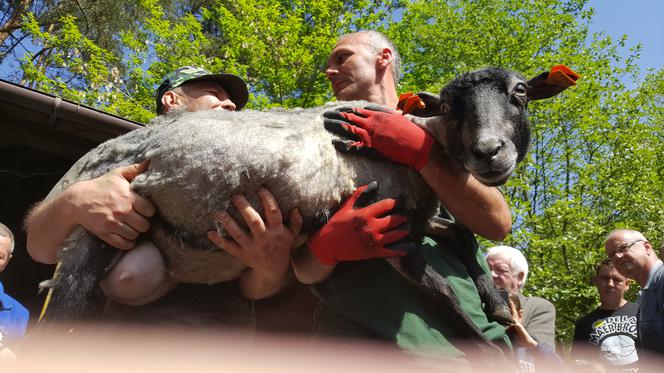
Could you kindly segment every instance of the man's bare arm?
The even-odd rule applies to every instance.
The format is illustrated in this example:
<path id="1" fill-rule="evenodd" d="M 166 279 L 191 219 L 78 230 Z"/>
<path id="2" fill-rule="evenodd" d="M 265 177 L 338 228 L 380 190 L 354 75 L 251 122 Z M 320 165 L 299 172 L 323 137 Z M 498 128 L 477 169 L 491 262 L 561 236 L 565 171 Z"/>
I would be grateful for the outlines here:
<path id="1" fill-rule="evenodd" d="M 501 192 L 496 188 L 487 186 L 482 184 L 464 169 L 454 166 L 443 152 L 439 145 L 434 145 L 430 157 L 420 172 L 427 183 L 434 191 L 445 206 L 456 219 L 473 232 L 493 241 L 501 241 L 510 233 L 512 223 L 510 210 Z"/>
<path id="2" fill-rule="evenodd" d="M 56 262 L 58 253 L 64 242 L 76 226 L 80 225 L 112 246 L 125 250 L 132 249 L 139 234 L 148 230 L 149 226 L 148 218 L 154 214 L 155 210 L 154 206 L 150 201 L 130 189 L 130 180 L 147 169 L 148 162 L 118 168 L 98 178 L 77 183 L 72 185 L 60 194 L 38 205 L 30 211 L 25 223 L 27 234 L 27 251 L 35 261 L 50 264 Z"/>

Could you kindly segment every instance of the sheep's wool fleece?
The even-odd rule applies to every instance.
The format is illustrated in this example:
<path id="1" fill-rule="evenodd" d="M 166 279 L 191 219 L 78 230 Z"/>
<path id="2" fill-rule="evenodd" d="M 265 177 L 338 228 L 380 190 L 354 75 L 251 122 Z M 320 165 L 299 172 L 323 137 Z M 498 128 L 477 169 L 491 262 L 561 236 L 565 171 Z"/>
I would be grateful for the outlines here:
<path id="1" fill-rule="evenodd" d="M 341 106 L 365 106 L 363 102 L 328 104 L 322 107 L 307 109 L 227 112 L 221 111 L 181 112 L 156 118 L 152 124 L 102 144 L 81 158 L 53 189 L 49 197 L 60 192 L 75 182 L 100 176 L 118 167 L 150 159 L 149 169 L 132 182 L 132 188 L 153 201 L 157 208 L 157 217 L 153 220 L 150 237 L 164 253 L 172 276 L 183 282 L 208 283 L 224 281 L 237 276 L 243 267 L 239 261 L 211 244 L 206 237 L 206 232 L 214 228 L 214 213 L 226 209 L 241 222 L 231 203 L 231 195 L 243 193 L 255 207 L 261 208 L 254 192 L 261 186 L 267 187 L 275 196 L 284 215 L 294 207 L 299 207 L 305 222 L 305 231 L 317 228 L 321 215 L 328 215 L 359 186 L 378 179 L 380 197 L 402 197 L 407 208 L 424 210 L 427 216 L 432 209 L 422 207 L 435 205 L 435 198 L 420 176 L 406 167 L 389 162 L 379 162 L 363 157 L 338 153 L 330 141 L 337 136 L 324 130 L 322 113 Z"/>

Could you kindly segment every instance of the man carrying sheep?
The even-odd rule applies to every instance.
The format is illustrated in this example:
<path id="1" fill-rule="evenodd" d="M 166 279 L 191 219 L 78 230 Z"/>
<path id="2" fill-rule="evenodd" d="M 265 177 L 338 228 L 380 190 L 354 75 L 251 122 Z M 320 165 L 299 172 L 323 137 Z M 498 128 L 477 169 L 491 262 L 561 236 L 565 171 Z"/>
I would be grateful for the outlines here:
<path id="1" fill-rule="evenodd" d="M 226 246 L 227 251 L 241 260 L 250 268 L 239 283 L 241 288 L 239 294 L 234 283 L 211 286 L 199 285 L 179 285 L 166 296 L 152 304 L 135 307 L 125 307 L 111 302 L 107 303 L 106 317 L 137 322 L 164 322 L 202 327 L 219 326 L 248 327 L 257 324 L 255 310 L 263 308 L 280 308 L 282 300 L 272 300 L 267 306 L 253 305 L 246 298 L 261 298 L 280 291 L 288 279 L 288 269 L 291 246 L 301 224 L 301 217 L 296 209 L 290 213 L 290 226 L 285 226 L 275 198 L 266 190 L 259 190 L 258 196 L 266 212 L 266 223 L 249 224 L 251 233 L 232 236 L 244 245 L 241 250 Z M 130 181 L 147 168 L 147 162 L 117 168 L 98 178 L 74 184 L 60 194 L 39 204 L 29 213 L 26 223 L 28 252 L 37 261 L 48 264 L 56 262 L 58 250 L 77 224 L 82 226 L 112 246 L 122 250 L 130 250 L 136 246 L 139 235 L 149 229 L 149 218 L 156 212 L 153 203 L 130 189 Z M 214 74 L 199 68 L 184 66 L 165 76 L 157 92 L 157 113 L 163 115 L 175 110 L 240 110 L 248 102 L 248 91 L 243 79 L 231 74 Z M 249 204 L 243 196 L 236 196 L 233 202 L 248 222 L 252 220 L 252 211 L 248 211 Z M 304 289 L 290 290 L 286 297 L 296 297 L 300 304 L 313 304 L 313 300 Z M 133 279 L 129 277 L 106 286 L 119 291 L 135 285 L 141 278 Z M 237 227 L 227 223 L 226 228 L 231 233 L 237 232 Z M 308 324 L 299 327 L 307 331 Z M 291 316 L 294 321 L 297 315 Z"/>
<path id="2" fill-rule="evenodd" d="M 314 335 L 348 338 L 365 338 L 395 341 L 401 349 L 431 356 L 462 357 L 462 341 L 468 337 L 461 334 L 440 314 L 434 304 L 417 294 L 416 289 L 380 258 L 399 255 L 407 245 L 399 239 L 404 235 L 385 233 L 375 234 L 378 230 L 374 224 L 393 210 L 356 208 L 353 204 L 344 204 L 321 230 L 310 238 L 308 246 L 330 277 L 313 287 L 320 300 L 315 315 Z M 492 240 L 502 240 L 511 228 L 511 214 L 499 189 L 484 186 L 464 170 L 453 167 L 438 144 L 423 130 L 400 115 L 359 109 L 358 111 L 373 128 L 373 144 L 383 144 L 372 149 L 391 160 L 409 165 L 418 171 L 452 214 L 472 231 Z M 396 89 L 400 66 L 399 55 L 390 40 L 378 32 L 365 31 L 342 36 L 328 59 L 326 74 L 338 100 L 365 100 L 396 110 L 398 99 Z M 476 288 L 467 271 L 457 257 L 438 245 L 434 239 L 425 238 L 421 245 L 426 260 L 450 282 L 464 310 L 486 337 L 502 347 L 510 346 L 503 326 L 487 320 Z M 471 233 L 467 232 L 464 248 L 470 250 L 488 274 L 486 264 Z M 376 128 L 389 125 L 397 131 L 382 131 Z M 361 187 L 351 198 L 356 198 L 364 191 Z M 407 229 L 402 225 L 393 228 L 392 232 Z"/>
<path id="3" fill-rule="evenodd" d="M 321 300 L 319 328 L 325 329 L 325 317 L 350 319 L 370 334 L 395 341 L 404 349 L 419 352 L 442 353 L 449 356 L 460 356 L 458 341 L 464 339 L 464 335 L 455 335 L 453 325 L 446 325 L 444 315 L 432 313 L 431 307 L 420 299 L 407 283 L 382 261 L 370 260 L 361 262 L 339 263 L 328 280 L 314 287 Z M 496 188 L 486 187 L 465 171 L 452 166 L 440 147 L 425 131 L 398 114 L 358 109 L 353 113 L 343 113 L 341 119 L 356 127 L 343 126 L 353 132 L 366 131 L 370 138 L 359 135 L 362 148 L 368 148 L 393 161 L 406 164 L 417 170 L 436 193 L 450 213 L 461 223 L 472 231 L 492 240 L 502 240 L 511 228 L 511 215 L 502 194 Z M 340 100 L 365 100 L 382 105 L 389 109 L 396 109 L 398 99 L 396 87 L 399 78 L 400 58 L 396 49 L 389 39 L 377 32 L 365 31 L 342 36 L 328 59 L 326 73 L 336 97 Z M 488 321 L 482 310 L 478 292 L 468 274 L 457 258 L 431 238 L 425 238 L 421 244 L 425 259 L 450 282 L 464 310 L 487 338 L 499 344 L 509 344 L 502 326 Z M 351 233 L 338 231 L 309 245 L 315 253 L 334 251 L 343 252 L 348 249 L 335 247 L 336 237 Z M 469 250 L 478 248 L 473 240 L 464 247 Z M 372 257 L 372 251 L 364 250 L 368 259 Z M 387 291 L 389 296 L 378 294 Z M 387 130 L 389 126 L 398 130 Z"/>

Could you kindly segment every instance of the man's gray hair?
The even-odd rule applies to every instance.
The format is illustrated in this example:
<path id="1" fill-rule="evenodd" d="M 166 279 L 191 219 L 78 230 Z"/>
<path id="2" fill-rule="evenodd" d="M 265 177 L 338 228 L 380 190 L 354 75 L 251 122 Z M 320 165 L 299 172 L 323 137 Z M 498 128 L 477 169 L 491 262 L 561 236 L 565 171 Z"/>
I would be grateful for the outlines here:
<path id="1" fill-rule="evenodd" d="M 14 236 L 10 229 L 5 225 L 2 223 L 0 223 L 0 236 L 6 237 L 10 239 L 10 254 L 12 254 L 14 249 L 15 241 Z"/>
<path id="2" fill-rule="evenodd" d="M 373 51 L 378 52 L 384 48 L 388 48 L 392 50 L 393 54 L 393 60 L 391 63 L 391 68 L 394 78 L 395 85 L 399 83 L 401 71 L 401 58 L 399 53 L 393 42 L 381 32 L 370 30 L 365 30 L 342 35 L 339 39 L 340 40 L 348 36 L 359 34 L 368 35 L 368 43 L 373 49 Z"/>
<path id="3" fill-rule="evenodd" d="M 529 268 L 528 263 L 525 257 L 521 251 L 515 248 L 508 246 L 500 245 L 502 246 L 495 246 L 489 249 L 487 255 L 487 259 L 493 256 L 497 255 L 506 257 L 508 260 L 513 274 L 517 275 L 522 272 L 524 273 L 523 281 L 519 285 L 519 289 L 522 289 L 526 282 L 528 276 Z"/>

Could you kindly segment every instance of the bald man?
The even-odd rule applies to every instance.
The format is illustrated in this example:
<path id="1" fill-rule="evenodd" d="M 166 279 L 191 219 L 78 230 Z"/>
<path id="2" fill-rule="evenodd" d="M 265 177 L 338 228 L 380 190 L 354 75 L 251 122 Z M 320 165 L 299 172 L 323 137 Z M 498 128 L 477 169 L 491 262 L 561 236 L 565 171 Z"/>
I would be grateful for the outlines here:
<path id="1" fill-rule="evenodd" d="M 605 248 L 607 255 L 611 260 L 618 272 L 624 276 L 634 280 L 641 285 L 639 315 L 637 324 L 639 340 L 643 349 L 664 354 L 664 266 L 652 245 L 641 232 L 621 228 L 610 233 L 606 239 Z"/>

